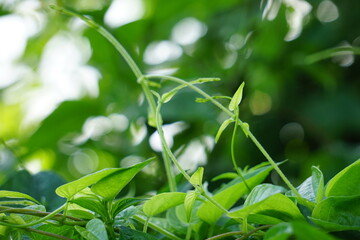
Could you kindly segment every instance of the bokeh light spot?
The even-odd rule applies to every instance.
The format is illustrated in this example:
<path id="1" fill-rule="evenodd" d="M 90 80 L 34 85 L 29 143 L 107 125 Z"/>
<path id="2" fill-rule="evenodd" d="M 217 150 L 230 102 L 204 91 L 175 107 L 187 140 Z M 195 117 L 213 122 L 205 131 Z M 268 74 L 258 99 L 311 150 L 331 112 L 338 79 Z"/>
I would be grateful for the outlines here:
<path id="1" fill-rule="evenodd" d="M 249 104 L 251 112 L 255 115 L 262 115 L 270 111 L 272 106 L 272 100 L 270 95 L 266 93 L 260 91 L 256 91 L 251 95 Z"/>

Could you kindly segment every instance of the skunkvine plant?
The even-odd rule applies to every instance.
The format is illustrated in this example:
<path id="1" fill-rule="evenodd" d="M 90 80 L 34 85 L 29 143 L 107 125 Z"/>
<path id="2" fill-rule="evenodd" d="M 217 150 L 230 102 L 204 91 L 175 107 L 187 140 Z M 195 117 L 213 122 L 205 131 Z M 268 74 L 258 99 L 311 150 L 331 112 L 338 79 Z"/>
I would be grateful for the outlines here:
<path id="1" fill-rule="evenodd" d="M 330 180 L 325 187 L 323 175 L 319 168 L 313 167 L 311 176 L 298 187 L 294 187 L 280 169 L 279 164 L 272 159 L 252 133 L 248 124 L 239 119 L 239 105 L 242 99 L 244 84 L 243 82 L 232 97 L 220 96 L 212 96 L 200 89 L 197 85 L 220 80 L 215 78 L 200 78 L 190 82 L 171 76 L 144 75 L 125 49 L 110 33 L 90 19 L 68 10 L 52 6 L 58 12 L 80 18 L 110 41 L 129 65 L 142 89 L 149 106 L 148 117 L 148 124 L 157 129 L 163 148 L 163 157 L 170 191 L 155 195 L 150 198 L 116 198 L 118 194 L 152 159 L 143 162 L 128 168 L 117 168 L 105 169 L 85 176 L 79 179 L 56 188 L 56 194 L 66 199 L 66 203 L 50 213 L 33 197 L 19 192 L 7 191 L 0 191 L 0 235 L 2 239 L 21 239 L 26 236 L 32 239 L 86 239 L 93 240 L 116 239 L 206 239 L 210 240 L 221 239 L 264 239 L 268 240 L 283 239 L 336 239 L 327 232 L 360 231 L 360 174 L 360 160 L 347 167 Z M 224 173 L 214 179 L 229 179 L 229 181 L 213 192 L 209 192 L 203 184 L 204 168 L 200 167 L 191 175 L 181 167 L 166 141 L 162 126 L 161 108 L 175 96 L 183 88 L 190 88 L 202 96 L 197 102 L 210 102 L 230 117 L 220 127 L 215 139 L 219 140 L 222 133 L 230 124 L 234 124 L 231 146 L 231 160 L 234 166 L 234 172 Z M 235 135 L 239 127 L 254 143 L 268 161 L 251 168 L 239 169 L 235 157 Z M 178 192 L 173 170 L 174 164 L 191 187 L 185 192 Z M 271 184 L 261 184 L 273 169 L 278 173 L 288 188 Z M 166 93 L 154 90 L 151 86 L 161 86 L 162 81 L 174 82 L 175 87 Z M 218 99 L 230 100 L 228 107 L 220 103 Z"/>

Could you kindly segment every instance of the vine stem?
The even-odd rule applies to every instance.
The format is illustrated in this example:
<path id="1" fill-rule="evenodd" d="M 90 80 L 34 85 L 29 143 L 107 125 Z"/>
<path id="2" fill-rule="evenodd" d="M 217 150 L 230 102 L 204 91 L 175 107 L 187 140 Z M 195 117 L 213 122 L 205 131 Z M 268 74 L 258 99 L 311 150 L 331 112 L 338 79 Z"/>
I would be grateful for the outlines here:
<path id="1" fill-rule="evenodd" d="M 50 8 L 54 9 L 60 13 L 79 18 L 85 22 L 88 26 L 94 29 L 98 32 L 110 42 L 124 59 L 129 66 L 132 71 L 137 79 L 137 81 L 141 86 L 146 98 L 149 105 L 149 125 L 155 127 L 155 124 L 152 124 L 151 119 L 155 118 L 156 104 L 149 87 L 146 82 L 146 78 L 138 66 L 130 55 L 120 42 L 108 31 L 104 28 L 92 20 L 84 16 L 72 11 L 59 7 L 55 5 L 50 5 Z M 169 185 L 170 191 L 176 191 L 176 183 L 174 175 L 171 169 L 171 163 L 168 156 L 163 156 L 164 159 L 164 163 L 166 170 L 167 177 Z"/>
<path id="2" fill-rule="evenodd" d="M 146 82 L 145 79 L 156 78 L 165 79 L 185 85 L 192 89 L 211 101 L 215 105 L 218 107 L 228 115 L 234 118 L 238 118 L 236 115 L 206 93 L 197 87 L 179 78 L 170 76 L 148 75 L 143 75 L 140 69 L 130 55 L 118 40 L 104 28 L 99 25 L 92 20 L 86 17 L 69 10 L 52 5 L 49 7 L 61 13 L 79 18 L 96 30 L 108 40 L 118 51 L 125 60 L 133 72 L 142 88 L 150 107 L 150 117 L 156 116 L 156 103 Z M 250 137 L 250 138 L 262 153 L 286 184 L 294 193 L 297 196 L 299 203 L 313 209 L 313 204 L 301 197 L 299 193 L 286 177 L 278 166 L 244 123 L 239 118 L 238 123 L 241 127 L 246 135 Z M 174 161 L 174 157 L 171 151 L 166 151 L 170 158 L 174 163 L 178 160 Z M 173 183 L 170 186 L 176 185 L 175 179 L 170 177 L 168 181 Z M 163 158 L 165 162 L 168 158 Z M 187 176 L 186 171 L 184 176 Z M 167 145 L 165 140 L 165 145 Z"/>
<path id="3" fill-rule="evenodd" d="M 312 209 L 315 205 L 302 197 L 296 189 L 287 178 L 285 175 L 275 162 L 256 138 L 249 129 L 244 122 L 239 119 L 238 116 L 229 110 L 219 102 L 213 98 L 208 94 L 196 86 L 182 79 L 175 77 L 171 76 L 153 75 L 146 75 L 147 79 L 162 79 L 172 81 L 181 84 L 185 85 L 192 89 L 210 101 L 228 115 L 233 118 L 237 119 L 237 123 L 242 129 L 246 136 L 249 136 L 250 138 L 260 151 L 286 184 L 294 193 L 297 196 L 299 203 Z"/>
<path id="4" fill-rule="evenodd" d="M 50 219 L 56 215 L 60 212 L 65 208 L 66 204 L 61 205 L 59 208 L 48 214 L 48 215 L 33 222 L 25 224 L 13 224 L 1 221 L 0 220 L 0 225 L 3 225 L 9 227 L 20 228 L 24 228 L 33 226 L 43 222 L 49 219 Z"/>
<path id="5" fill-rule="evenodd" d="M 147 222 L 148 226 L 153 229 L 160 233 L 161 233 L 170 239 L 175 240 L 182 240 L 182 238 L 177 237 L 177 236 L 170 232 L 165 229 L 162 228 L 150 222 Z M 135 215 L 133 218 L 138 221 L 142 223 L 143 224 L 145 224 L 146 220 L 147 219 L 142 218 L 141 216 Z"/>
<path id="6" fill-rule="evenodd" d="M 160 111 L 162 104 L 163 103 L 159 100 L 156 111 L 156 121 L 158 132 L 159 135 L 162 143 L 163 151 L 166 151 L 173 163 L 178 169 L 188 182 L 190 182 L 190 178 L 191 178 L 186 172 L 180 165 L 176 158 L 170 149 L 166 141 L 166 140 L 161 123 L 161 119 L 160 121 L 161 116 Z M 221 211 L 227 214 L 230 213 L 225 208 L 213 199 L 207 194 L 204 191 L 201 187 L 193 183 L 193 187 L 198 190 L 201 194 Z"/>
<path id="7" fill-rule="evenodd" d="M 266 229 L 271 227 L 273 225 L 263 225 L 247 233 L 246 233 L 243 231 L 237 231 L 229 232 L 217 235 L 206 239 L 207 240 L 216 240 L 227 237 L 237 235 L 243 235 L 242 237 L 237 239 L 237 240 L 242 239 L 246 239 L 244 238 L 248 237 L 258 231 Z"/>
<path id="8" fill-rule="evenodd" d="M 235 115 L 237 116 L 235 120 L 235 123 L 232 136 L 231 143 L 231 156 L 234 167 L 236 171 L 244 183 L 249 192 L 251 191 L 251 190 L 246 181 L 243 175 L 236 162 L 235 153 L 235 146 L 234 148 L 235 143 L 235 139 L 238 126 L 239 122 L 239 117 L 238 119 L 239 110 L 237 106 L 235 109 Z"/>

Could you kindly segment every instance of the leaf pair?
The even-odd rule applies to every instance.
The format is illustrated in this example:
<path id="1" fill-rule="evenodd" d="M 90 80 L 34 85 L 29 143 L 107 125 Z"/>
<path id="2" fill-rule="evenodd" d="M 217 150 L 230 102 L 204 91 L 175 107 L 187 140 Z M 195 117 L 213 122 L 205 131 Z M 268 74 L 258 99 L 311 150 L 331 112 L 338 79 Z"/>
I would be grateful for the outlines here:
<path id="1" fill-rule="evenodd" d="M 114 199 L 119 192 L 128 184 L 139 171 L 155 158 L 152 158 L 128 168 L 116 168 L 104 169 L 100 171 L 87 175 L 79 179 L 61 186 L 56 189 L 56 193 L 60 196 L 69 199 L 71 199 L 74 195 L 87 187 L 92 185 L 91 191 L 100 196 L 106 200 L 110 200 Z"/>

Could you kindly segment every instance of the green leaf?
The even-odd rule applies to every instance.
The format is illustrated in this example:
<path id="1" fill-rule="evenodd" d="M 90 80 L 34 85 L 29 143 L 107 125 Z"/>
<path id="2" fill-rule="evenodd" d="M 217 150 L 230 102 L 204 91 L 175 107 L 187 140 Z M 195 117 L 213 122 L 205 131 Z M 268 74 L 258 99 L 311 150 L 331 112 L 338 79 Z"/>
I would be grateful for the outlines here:
<path id="1" fill-rule="evenodd" d="M 246 199 L 244 205 L 244 207 L 251 205 L 252 205 L 265 199 L 272 195 L 276 194 L 277 193 L 283 193 L 287 190 L 286 189 L 280 186 L 278 186 L 270 184 L 260 184 L 253 188 L 252 190 Z"/>
<path id="2" fill-rule="evenodd" d="M 334 240 L 337 239 L 333 237 L 325 232 L 322 231 L 314 227 L 306 222 L 296 221 L 295 221 L 291 223 L 296 239 L 301 240 Z"/>
<path id="3" fill-rule="evenodd" d="M 314 209 L 312 215 L 312 220 L 323 227 L 330 231 L 349 230 L 360 230 L 360 207 L 359 203 L 360 199 L 360 195 L 355 196 L 331 196 L 317 204 Z"/>
<path id="4" fill-rule="evenodd" d="M 331 179 L 328 183 L 326 187 L 326 191 L 325 194 L 327 197 L 334 196 L 347 196 L 360 195 L 360 173 L 359 175 L 360 169 L 360 159 L 355 162 L 344 169 Z"/>
<path id="5" fill-rule="evenodd" d="M 249 135 L 250 127 L 248 123 L 244 122 L 243 123 L 241 126 L 242 129 L 246 137 L 250 136 Z"/>
<path id="6" fill-rule="evenodd" d="M 68 199 L 74 196 L 75 194 L 89 186 L 97 182 L 103 178 L 114 173 L 121 171 L 123 169 L 115 168 L 107 168 L 109 169 L 104 169 L 94 173 L 85 176 L 77 180 L 68 183 L 61 186 L 56 189 L 56 193 L 60 196 Z"/>
<path id="7" fill-rule="evenodd" d="M 108 175 L 101 179 L 91 187 L 91 190 L 95 193 L 101 196 L 106 200 L 114 199 L 119 192 L 134 178 L 136 174 L 140 171 L 149 163 L 156 158 L 152 158 L 128 168 L 124 168 L 109 175 Z"/>
<path id="8" fill-rule="evenodd" d="M 110 199 L 116 196 L 121 189 L 148 163 L 153 160 L 153 158 L 141 163 L 140 163 L 128 168 L 114 168 L 104 169 L 94 173 L 85 176 L 79 179 L 63 185 L 57 188 L 56 192 L 59 196 L 64 197 L 69 199 L 82 190 L 91 185 L 94 185 L 91 189 L 93 192 L 101 196 L 106 199 Z"/>
<path id="9" fill-rule="evenodd" d="M 26 194 L 18 192 L 13 191 L 1 190 L 0 191 L 0 198 L 21 198 L 30 200 L 38 204 L 40 204 L 39 202 L 30 196 Z"/>
<path id="10" fill-rule="evenodd" d="M 313 190 L 316 195 L 316 201 L 314 202 L 318 203 L 323 200 L 324 196 L 325 187 L 324 184 L 324 178 L 322 173 L 320 169 L 314 166 L 312 166 L 312 186 Z"/>
<path id="11" fill-rule="evenodd" d="M 285 222 L 276 225 L 272 227 L 265 233 L 264 240 L 285 240 L 294 233 L 291 225 L 291 223 L 285 223 Z"/>
<path id="12" fill-rule="evenodd" d="M 85 219 L 91 219 L 95 218 L 94 214 L 88 210 L 84 209 L 79 207 L 80 208 L 75 209 L 71 209 L 67 210 L 67 215 L 78 218 Z"/>
<path id="13" fill-rule="evenodd" d="M 121 226 L 120 227 L 120 235 L 119 239 L 124 240 L 157 240 L 159 239 L 149 234 L 139 231 Z"/>
<path id="14" fill-rule="evenodd" d="M 217 133 L 215 138 L 215 142 L 217 143 L 222 133 L 230 123 L 234 122 L 235 121 L 231 118 L 230 118 L 226 120 L 221 124 L 221 125 Z"/>
<path id="15" fill-rule="evenodd" d="M 162 193 L 154 196 L 149 200 L 144 203 L 143 208 L 144 213 L 149 217 L 153 216 L 167 210 L 168 209 L 176 206 L 184 202 L 186 194 L 181 192 L 165 192 L 167 193 Z"/>
<path id="16" fill-rule="evenodd" d="M 229 108 L 230 111 L 234 111 L 235 109 L 240 103 L 242 99 L 243 94 L 243 90 L 245 83 L 244 81 L 239 87 L 233 96 L 228 108 Z"/>
<path id="17" fill-rule="evenodd" d="M 300 220 L 305 220 L 303 216 L 298 208 L 294 202 L 284 195 L 279 193 L 277 193 L 261 201 L 251 205 L 246 206 L 239 210 L 229 213 L 228 216 L 232 218 L 239 218 L 244 219 L 248 218 L 248 222 L 260 224 L 274 224 L 273 220 L 270 223 L 268 218 L 261 219 L 261 216 L 269 216 L 276 219 L 283 221 L 287 221 L 299 219 Z M 256 214 L 255 218 L 250 218 L 251 214 Z"/>
<path id="18" fill-rule="evenodd" d="M 295 238 L 293 239 L 302 240 L 335 240 L 335 238 L 305 222 L 296 221 L 292 222 L 281 223 L 276 225 L 272 227 L 265 233 L 264 240 L 285 240 L 292 236 Z M 294 238 L 289 238 L 292 239 Z"/>
<path id="19" fill-rule="evenodd" d="M 94 235 L 99 240 L 108 240 L 108 238 L 105 225 L 100 219 L 93 219 L 89 221 L 86 226 L 86 229 Z"/>
<path id="20" fill-rule="evenodd" d="M 198 193 L 195 191 L 190 191 L 186 194 L 184 202 L 184 204 L 185 209 L 186 213 L 187 221 L 189 222 L 191 217 L 193 206 L 197 198 L 199 193 Z"/>
<path id="21" fill-rule="evenodd" d="M 189 182 L 193 185 L 201 186 L 202 185 L 202 181 L 203 177 L 204 169 L 203 167 L 199 167 L 193 174 L 190 179 Z"/>
<path id="22" fill-rule="evenodd" d="M 238 177 L 231 181 L 222 187 L 212 198 L 224 207 L 224 208 L 228 209 L 234 205 L 244 194 L 248 193 L 248 189 L 240 177 Z M 220 218 L 223 212 L 207 200 L 200 207 L 197 214 L 202 220 L 212 225 Z M 270 166 L 264 166 L 259 168 L 256 166 L 243 175 L 246 180 L 247 185 L 252 188 L 262 182 L 270 172 L 273 168 Z"/>
<path id="23" fill-rule="evenodd" d="M 317 203 L 321 201 L 324 197 L 324 180 L 323 175 L 319 168 L 313 166 L 312 169 L 312 176 L 307 178 L 301 185 L 297 187 L 297 189 L 300 195 L 304 198 L 308 200 L 313 203 Z M 295 196 L 294 193 L 290 192 L 290 196 Z"/>

